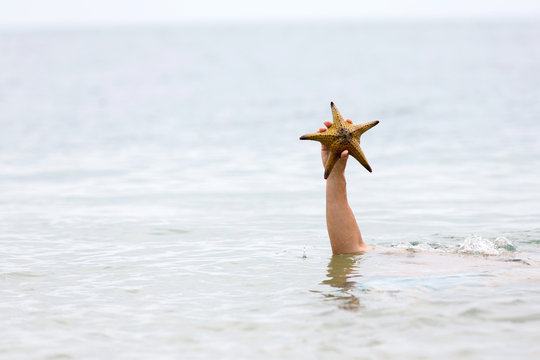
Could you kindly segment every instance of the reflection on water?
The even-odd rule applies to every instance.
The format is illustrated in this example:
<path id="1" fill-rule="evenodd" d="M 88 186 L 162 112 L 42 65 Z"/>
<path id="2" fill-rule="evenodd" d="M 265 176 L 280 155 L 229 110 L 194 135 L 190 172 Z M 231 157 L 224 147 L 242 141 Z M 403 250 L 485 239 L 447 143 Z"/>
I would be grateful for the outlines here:
<path id="1" fill-rule="evenodd" d="M 336 290 L 324 295 L 326 299 L 337 301 L 339 308 L 352 311 L 357 310 L 361 307 L 360 300 L 354 293 L 357 288 L 355 278 L 363 276 L 358 271 L 358 265 L 362 259 L 362 255 L 334 255 L 331 259 L 327 267 L 327 279 L 322 281 L 322 284 L 328 285 L 338 289 Z"/>

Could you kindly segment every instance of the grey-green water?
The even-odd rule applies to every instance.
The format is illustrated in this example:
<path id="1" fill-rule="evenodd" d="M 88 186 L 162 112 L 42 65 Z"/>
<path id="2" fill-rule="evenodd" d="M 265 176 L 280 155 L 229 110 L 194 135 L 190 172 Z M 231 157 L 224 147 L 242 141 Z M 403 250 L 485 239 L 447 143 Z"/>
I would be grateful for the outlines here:
<path id="1" fill-rule="evenodd" d="M 233 25 L 75 31 L 5 32 L 0 34 L 0 309 L 0 356 L 9 359 L 46 358 L 426 358 L 533 358 L 539 356 L 540 294 L 539 260 L 540 232 L 540 101 L 540 23 L 471 23 L 435 24 L 301 24 Z M 330 117 L 329 101 L 355 122 L 382 121 L 362 138 L 362 146 L 374 171 L 372 175 L 351 160 L 347 171 L 350 202 L 366 241 L 379 249 L 364 255 L 331 257 L 324 221 L 324 185 L 317 144 L 297 141 L 299 135 L 315 130 Z"/>

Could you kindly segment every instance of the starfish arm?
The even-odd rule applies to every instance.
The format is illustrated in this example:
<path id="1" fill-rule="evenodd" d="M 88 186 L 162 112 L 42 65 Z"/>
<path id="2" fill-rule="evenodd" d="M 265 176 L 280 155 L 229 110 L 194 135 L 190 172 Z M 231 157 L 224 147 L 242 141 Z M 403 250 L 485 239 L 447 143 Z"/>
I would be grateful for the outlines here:
<path id="1" fill-rule="evenodd" d="M 356 125 L 354 125 L 352 130 L 353 136 L 359 136 L 361 135 L 368 130 L 375 126 L 379 123 L 378 119 L 377 121 L 374 121 L 362 124 Z"/>
<path id="2" fill-rule="evenodd" d="M 331 102 L 331 107 L 333 118 L 333 124 L 336 128 L 338 130 L 344 127 L 345 125 L 345 120 L 344 120 L 336 106 L 335 106 L 333 102 Z"/>
<path id="3" fill-rule="evenodd" d="M 332 152 L 332 150 L 329 154 L 328 159 L 326 163 L 324 175 L 324 179 L 327 179 L 335 164 L 339 158 L 339 156 L 337 152 Z"/>
<path id="4" fill-rule="evenodd" d="M 320 133 L 316 132 L 318 133 L 313 133 L 304 135 L 300 137 L 300 140 L 311 140 L 320 142 L 326 145 L 328 145 L 333 142 L 334 137 L 331 133 L 327 132 Z"/>
<path id="5" fill-rule="evenodd" d="M 351 155 L 358 161 L 370 172 L 372 172 L 372 170 L 361 148 L 360 147 L 359 143 L 348 148 L 349 154 Z"/>

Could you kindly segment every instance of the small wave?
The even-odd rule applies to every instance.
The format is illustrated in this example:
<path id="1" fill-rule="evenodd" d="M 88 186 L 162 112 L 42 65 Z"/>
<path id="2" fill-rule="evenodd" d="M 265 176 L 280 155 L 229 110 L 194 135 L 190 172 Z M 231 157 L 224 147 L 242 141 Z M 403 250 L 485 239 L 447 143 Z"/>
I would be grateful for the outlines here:
<path id="1" fill-rule="evenodd" d="M 459 253 L 482 255 L 501 255 L 505 252 L 510 251 L 515 251 L 516 249 L 514 245 L 511 241 L 504 237 L 498 237 L 493 240 L 479 236 L 475 235 L 470 235 L 460 244 L 458 246 L 456 250 Z"/>
<path id="2" fill-rule="evenodd" d="M 404 243 L 400 243 L 393 246 L 412 252 L 426 251 L 435 252 L 453 253 L 479 255 L 490 256 L 499 256 L 507 253 L 516 251 L 515 245 L 508 239 L 502 236 L 494 239 L 487 238 L 476 235 L 468 235 L 462 242 L 457 245 L 449 245 L 435 242 L 425 243 L 415 241 Z"/>
<path id="3" fill-rule="evenodd" d="M 400 249 L 404 249 L 410 252 L 427 251 L 436 251 L 434 252 L 443 251 L 444 253 L 444 249 L 441 244 L 437 244 L 437 246 L 432 246 L 431 244 L 418 242 L 419 241 L 414 241 L 410 242 L 401 243 L 392 246 Z"/>

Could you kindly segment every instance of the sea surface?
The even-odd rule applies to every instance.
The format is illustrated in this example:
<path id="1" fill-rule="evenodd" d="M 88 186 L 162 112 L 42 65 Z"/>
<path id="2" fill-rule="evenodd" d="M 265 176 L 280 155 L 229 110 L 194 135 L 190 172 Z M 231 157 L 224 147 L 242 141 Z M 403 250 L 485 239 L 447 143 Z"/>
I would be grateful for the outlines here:
<path id="1" fill-rule="evenodd" d="M 235 23 L 81 29 L 7 30 L 0 31 L 0 332 L 0 359 L 534 359 L 540 355 L 540 21 L 471 22 Z M 325 225 L 324 182 L 318 143 L 297 140 L 331 119 L 330 100 L 355 124 L 380 119 L 380 124 L 362 135 L 362 147 L 374 171 L 370 174 L 352 158 L 347 167 L 349 200 L 366 242 L 377 250 L 361 255 L 332 256 Z"/>

